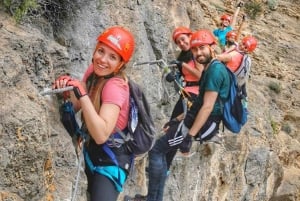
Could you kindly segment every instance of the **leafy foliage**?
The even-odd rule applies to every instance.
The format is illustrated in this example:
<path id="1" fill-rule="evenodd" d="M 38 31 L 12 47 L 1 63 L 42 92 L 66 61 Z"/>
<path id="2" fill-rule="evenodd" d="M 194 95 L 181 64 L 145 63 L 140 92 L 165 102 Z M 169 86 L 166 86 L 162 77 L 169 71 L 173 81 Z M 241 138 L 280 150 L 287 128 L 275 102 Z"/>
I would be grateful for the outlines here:
<path id="1" fill-rule="evenodd" d="M 251 19 L 255 19 L 259 13 L 260 14 L 263 11 L 262 4 L 260 1 L 256 0 L 252 1 L 247 1 L 245 4 L 245 11 L 247 14 Z"/>
<path id="2" fill-rule="evenodd" d="M 58 0 L 3 0 L 3 4 L 8 11 L 15 19 L 19 23 L 23 21 L 30 21 L 39 18 L 43 18 L 47 19 L 54 28 L 60 26 L 62 20 L 67 20 L 71 15 L 74 8 L 75 2 L 71 0 L 66 0 L 62 1 Z"/>
<path id="3" fill-rule="evenodd" d="M 4 4 L 7 9 L 9 9 L 10 12 L 13 16 L 17 22 L 20 22 L 24 16 L 25 16 L 29 13 L 27 12 L 32 12 L 38 9 L 38 4 L 36 0 L 23 0 L 25 1 L 17 0 L 4 0 Z"/>
<path id="4" fill-rule="evenodd" d="M 275 82 L 270 82 L 268 86 L 270 90 L 274 91 L 277 95 L 278 94 L 280 93 L 282 88 L 280 84 Z"/>

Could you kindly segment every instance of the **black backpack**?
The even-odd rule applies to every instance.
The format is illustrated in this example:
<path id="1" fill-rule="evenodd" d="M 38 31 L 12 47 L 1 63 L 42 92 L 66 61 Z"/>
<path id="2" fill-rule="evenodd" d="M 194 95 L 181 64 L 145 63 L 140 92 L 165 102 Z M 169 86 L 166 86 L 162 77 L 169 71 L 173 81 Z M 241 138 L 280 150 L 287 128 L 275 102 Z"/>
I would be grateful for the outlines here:
<path id="1" fill-rule="evenodd" d="M 118 143 L 125 144 L 130 152 L 131 152 L 135 155 L 143 154 L 149 151 L 152 147 L 154 145 L 156 132 L 153 119 L 150 112 L 150 107 L 147 100 L 145 95 L 138 84 L 133 81 L 129 79 L 130 97 L 130 112 L 127 129 L 123 130 L 116 128 L 122 139 L 115 139 L 113 134 L 109 139 L 111 142 L 118 141 Z M 71 102 L 65 102 L 60 108 L 61 121 L 71 137 L 76 136 L 86 137 L 87 136 L 82 136 L 84 132 L 80 129 L 75 117 L 75 113 Z M 105 82 L 108 80 L 106 78 Z M 105 83 L 101 86 L 103 87 Z"/>
<path id="2" fill-rule="evenodd" d="M 119 134 L 121 135 L 123 139 L 125 144 L 129 150 L 131 152 L 135 155 L 143 154 L 147 152 L 151 149 L 154 144 L 155 140 L 155 135 L 156 133 L 154 123 L 152 117 L 150 113 L 150 108 L 147 100 L 145 95 L 138 84 L 133 81 L 129 79 L 130 95 L 130 112 L 128 124 L 127 128 L 128 132 L 126 133 L 117 129 Z"/>

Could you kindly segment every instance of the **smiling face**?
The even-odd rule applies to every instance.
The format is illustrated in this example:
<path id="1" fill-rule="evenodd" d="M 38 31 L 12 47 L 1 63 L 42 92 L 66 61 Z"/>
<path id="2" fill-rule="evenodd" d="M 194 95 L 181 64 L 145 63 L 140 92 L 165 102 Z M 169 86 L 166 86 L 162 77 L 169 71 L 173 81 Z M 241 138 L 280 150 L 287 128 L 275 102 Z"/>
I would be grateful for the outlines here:
<path id="1" fill-rule="evenodd" d="M 240 42 L 238 47 L 240 51 L 245 52 L 247 52 L 247 48 L 244 43 Z"/>
<path id="2" fill-rule="evenodd" d="M 222 19 L 222 23 L 223 27 L 226 27 L 230 25 L 230 21 L 226 19 Z"/>
<path id="3" fill-rule="evenodd" d="M 93 59 L 94 73 L 99 76 L 105 76 L 117 71 L 122 67 L 124 62 L 123 62 L 121 57 L 118 53 L 108 46 L 101 42 L 97 44 L 93 57 Z"/>
<path id="4" fill-rule="evenodd" d="M 192 51 L 193 56 L 198 63 L 206 65 L 207 64 L 212 60 L 212 50 L 210 46 L 208 45 L 202 45 L 200 46 L 196 46 L 191 48 L 191 53 Z"/>
<path id="5" fill-rule="evenodd" d="M 177 46 L 183 51 L 188 51 L 190 48 L 190 35 L 186 34 L 181 34 L 176 38 L 176 42 L 175 40 Z"/>

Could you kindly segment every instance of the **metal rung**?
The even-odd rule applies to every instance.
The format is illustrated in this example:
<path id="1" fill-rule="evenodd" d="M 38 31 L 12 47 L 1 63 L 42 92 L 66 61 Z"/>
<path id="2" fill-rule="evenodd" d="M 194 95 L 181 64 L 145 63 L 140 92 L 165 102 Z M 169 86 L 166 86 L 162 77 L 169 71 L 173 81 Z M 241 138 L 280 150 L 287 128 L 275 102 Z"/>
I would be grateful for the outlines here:
<path id="1" fill-rule="evenodd" d="M 57 89 L 45 90 L 47 91 L 40 92 L 40 96 L 41 94 L 42 96 L 51 94 L 60 93 L 67 91 L 73 90 L 74 87 L 72 86 L 68 86 L 68 87 Z"/>

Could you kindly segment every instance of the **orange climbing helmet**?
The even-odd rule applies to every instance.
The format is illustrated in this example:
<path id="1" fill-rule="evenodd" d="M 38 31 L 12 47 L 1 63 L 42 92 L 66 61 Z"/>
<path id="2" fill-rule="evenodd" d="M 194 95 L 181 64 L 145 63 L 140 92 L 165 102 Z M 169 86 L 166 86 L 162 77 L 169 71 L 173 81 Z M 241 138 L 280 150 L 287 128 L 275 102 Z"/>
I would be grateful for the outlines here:
<path id="1" fill-rule="evenodd" d="M 256 49 L 257 45 L 257 41 L 256 38 L 255 38 L 252 36 L 247 36 L 243 38 L 242 41 L 241 41 L 244 46 L 248 52 L 252 52 Z"/>
<path id="2" fill-rule="evenodd" d="M 200 30 L 193 33 L 191 37 L 190 43 L 190 47 L 195 47 L 199 46 L 208 45 L 216 44 L 216 40 L 212 33 L 208 30 L 207 30 L 203 29 L 205 30 Z"/>
<path id="3" fill-rule="evenodd" d="M 173 40 L 176 44 L 176 41 L 177 37 L 181 34 L 192 34 L 192 32 L 189 28 L 181 26 L 181 27 L 176 28 L 173 32 L 172 38 L 173 36 Z"/>
<path id="4" fill-rule="evenodd" d="M 118 26 L 114 26 L 107 29 L 97 37 L 98 42 L 101 42 L 105 44 L 111 48 L 115 51 L 121 56 L 125 63 L 127 63 L 130 59 L 134 51 L 135 45 L 134 37 L 133 36 L 129 31 L 122 27 Z"/>
<path id="5" fill-rule="evenodd" d="M 223 14 L 220 19 L 223 20 L 228 20 L 230 23 L 231 20 L 231 16 L 227 14 Z"/>
<path id="6" fill-rule="evenodd" d="M 236 31 L 232 31 L 234 30 L 230 31 L 226 34 L 226 39 L 233 37 L 234 37 L 235 41 L 237 39 L 237 35 Z"/>

